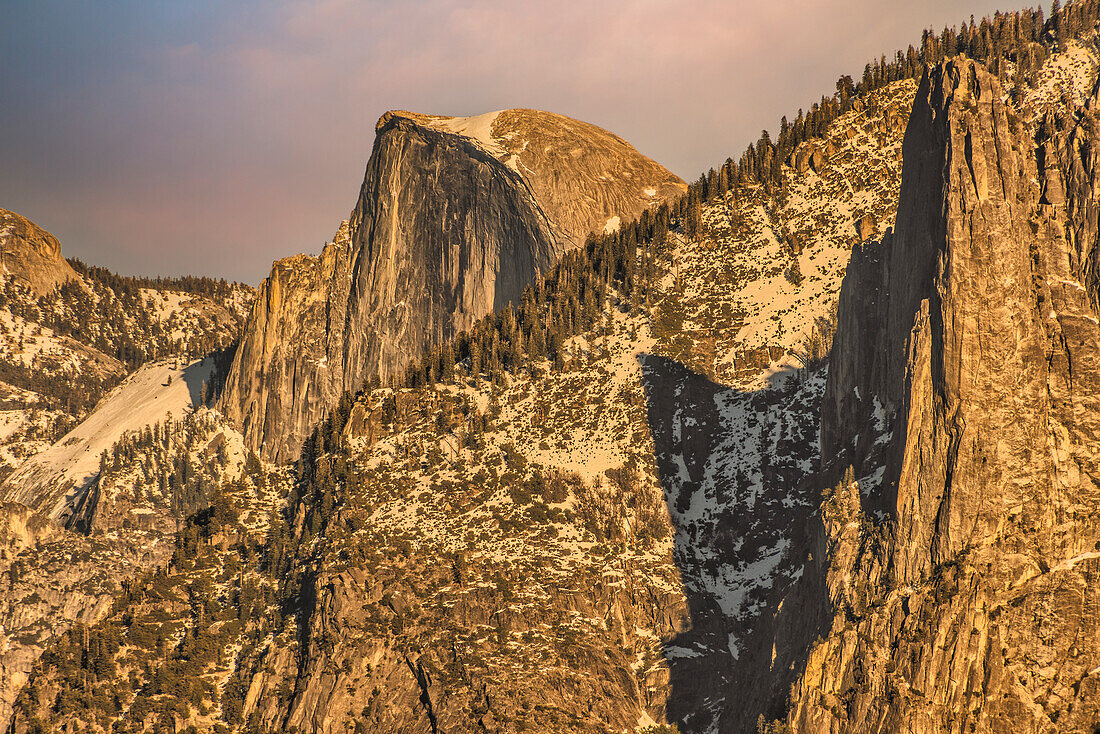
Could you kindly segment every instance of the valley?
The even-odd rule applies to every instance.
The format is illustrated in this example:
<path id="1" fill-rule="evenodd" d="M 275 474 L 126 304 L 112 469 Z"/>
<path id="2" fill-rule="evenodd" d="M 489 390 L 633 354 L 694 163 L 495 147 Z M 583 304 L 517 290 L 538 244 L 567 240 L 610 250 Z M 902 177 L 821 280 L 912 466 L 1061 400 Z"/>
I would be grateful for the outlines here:
<path id="1" fill-rule="evenodd" d="M 609 131 L 563 116 L 524 108 L 458 118 L 391 110 L 381 117 L 355 207 L 320 253 L 280 258 L 258 288 L 208 279 L 130 279 L 62 257 L 59 242 L 22 216 L 1 211 L 0 422 L 0 719 L 9 732 L 299 732 L 555 732 L 734 733 L 1092 731 L 1100 722 L 1097 630 L 1100 263 L 1097 108 L 1100 103 L 1100 2 L 1077 0 L 1048 18 L 1029 10 L 950 29 L 866 70 L 727 161 L 688 185 Z"/>

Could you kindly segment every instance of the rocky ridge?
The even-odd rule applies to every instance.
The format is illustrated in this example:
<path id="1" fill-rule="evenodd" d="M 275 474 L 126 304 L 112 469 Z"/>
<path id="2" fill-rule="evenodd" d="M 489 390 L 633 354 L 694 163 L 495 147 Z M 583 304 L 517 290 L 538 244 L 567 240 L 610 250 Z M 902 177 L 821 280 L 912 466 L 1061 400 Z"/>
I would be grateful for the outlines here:
<path id="1" fill-rule="evenodd" d="M 129 279 L 75 262 L 76 268 L 63 258 L 56 238 L 19 215 L 0 209 L 0 245 L 7 270 L 0 274 L 0 479 L 73 429 L 113 387 L 145 362 L 168 356 L 201 356 L 224 349 L 236 339 L 253 291 L 244 285 L 196 279 L 162 280 Z"/>
<path id="2" fill-rule="evenodd" d="M 45 296 L 65 282 L 78 279 L 77 274 L 61 255 L 60 245 L 56 238 L 27 219 L 11 211 L 0 209 L 0 271 L 29 288 L 36 296 Z"/>

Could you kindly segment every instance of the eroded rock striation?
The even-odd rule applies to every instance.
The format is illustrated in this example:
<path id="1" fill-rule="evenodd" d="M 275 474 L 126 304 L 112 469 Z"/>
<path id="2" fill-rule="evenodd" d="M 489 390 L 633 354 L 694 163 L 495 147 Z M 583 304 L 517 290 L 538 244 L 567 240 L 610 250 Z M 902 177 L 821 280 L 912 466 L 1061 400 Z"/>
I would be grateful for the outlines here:
<path id="1" fill-rule="evenodd" d="M 581 244 L 589 231 L 609 229 L 631 220 L 646 207 L 679 195 L 685 188 L 680 180 L 617 137 L 594 126 L 557 115 L 531 110 L 510 110 L 469 118 L 450 118 L 389 111 L 379 120 L 375 142 L 355 211 L 319 257 L 297 256 L 277 262 L 256 300 L 221 401 L 221 409 L 243 427 L 249 446 L 268 459 L 293 460 L 310 429 L 347 389 L 357 389 L 372 377 L 385 381 L 404 370 L 410 359 L 471 325 L 482 316 L 517 300 L 534 275 L 553 266 L 564 252 Z"/>
<path id="2" fill-rule="evenodd" d="M 1100 394 L 1097 261 L 1098 153 L 1096 95 L 1082 108 L 1050 112 L 1030 125 L 1020 120 L 994 76 L 975 63 L 959 59 L 929 69 L 920 85 L 905 138 L 903 180 L 895 233 L 856 250 L 842 289 L 838 329 L 822 411 L 822 483 L 827 489 L 802 586 L 783 605 L 817 624 L 803 624 L 802 636 L 822 635 L 798 669 L 787 720 L 796 732 L 1091 731 L 1100 720 L 1100 619 L 1095 589 L 1100 578 Z"/>

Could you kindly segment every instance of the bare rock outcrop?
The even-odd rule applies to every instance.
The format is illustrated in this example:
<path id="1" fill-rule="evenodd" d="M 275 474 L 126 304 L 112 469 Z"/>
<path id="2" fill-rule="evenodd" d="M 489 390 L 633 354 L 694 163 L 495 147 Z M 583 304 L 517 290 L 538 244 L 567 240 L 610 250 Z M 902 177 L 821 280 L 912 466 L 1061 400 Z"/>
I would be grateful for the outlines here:
<path id="1" fill-rule="evenodd" d="M 481 317 L 516 301 L 536 273 L 550 269 L 564 252 L 583 243 L 588 231 L 613 228 L 650 206 L 675 197 L 685 189 L 681 181 L 617 137 L 594 126 L 557 115 L 531 110 L 510 110 L 469 118 L 451 118 L 390 111 L 379 120 L 375 143 L 355 211 L 319 257 L 298 256 L 277 262 L 255 302 L 219 406 L 243 428 L 248 445 L 266 458 L 282 462 L 294 459 L 307 433 L 339 396 L 375 377 L 384 381 L 402 372 L 411 358 L 474 324 Z"/>
<path id="2" fill-rule="evenodd" d="M 930 69 L 922 81 L 906 133 L 902 190 L 894 234 L 856 249 L 842 289 L 838 329 L 822 411 L 821 444 L 826 495 L 802 588 L 783 603 L 806 614 L 803 634 L 823 636 L 808 648 L 786 723 L 799 732 L 909 731 L 913 732 L 1092 731 L 1100 718 L 1100 618 L 1094 591 L 1100 574 L 1100 329 L 1097 325 L 1098 191 L 1096 97 L 1085 108 L 1049 115 L 1031 129 L 1016 116 L 997 80 L 978 64 L 959 58 Z"/>
<path id="3" fill-rule="evenodd" d="M 825 156 L 822 151 L 814 142 L 807 141 L 801 144 L 797 150 L 791 154 L 789 164 L 800 174 L 805 173 L 809 170 L 818 173 L 822 171 L 826 164 Z"/>
<path id="4" fill-rule="evenodd" d="M 21 215 L 0 208 L 0 273 L 6 274 L 30 288 L 38 296 L 44 296 L 66 281 L 78 279 L 75 272 L 62 256 L 59 242 L 55 237 Z"/>
<path id="5" fill-rule="evenodd" d="M 873 215 L 869 214 L 865 214 L 854 221 L 854 226 L 858 242 L 865 242 L 874 237 L 877 229 L 875 220 Z"/>

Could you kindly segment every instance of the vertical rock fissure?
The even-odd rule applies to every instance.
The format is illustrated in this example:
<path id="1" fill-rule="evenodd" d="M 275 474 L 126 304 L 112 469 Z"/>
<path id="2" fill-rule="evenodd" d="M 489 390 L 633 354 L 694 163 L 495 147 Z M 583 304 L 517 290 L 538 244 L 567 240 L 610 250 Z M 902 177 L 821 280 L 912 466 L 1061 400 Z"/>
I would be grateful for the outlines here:
<path id="1" fill-rule="evenodd" d="M 431 680 L 430 674 L 425 670 L 419 659 L 414 667 L 410 659 L 406 656 L 404 661 L 409 670 L 414 677 L 420 690 L 419 701 L 423 707 L 428 718 L 432 734 L 438 734 L 438 727 L 437 718 L 433 708 L 430 692 Z"/>

